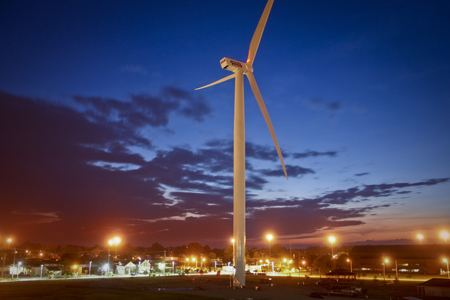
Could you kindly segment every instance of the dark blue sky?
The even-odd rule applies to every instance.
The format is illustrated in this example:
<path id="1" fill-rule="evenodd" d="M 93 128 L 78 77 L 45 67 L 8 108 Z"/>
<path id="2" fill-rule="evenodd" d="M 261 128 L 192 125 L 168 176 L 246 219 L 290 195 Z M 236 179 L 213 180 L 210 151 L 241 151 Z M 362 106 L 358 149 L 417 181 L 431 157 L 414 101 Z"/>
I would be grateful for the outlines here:
<path id="1" fill-rule="evenodd" d="M 193 89 L 232 74 L 220 68 L 219 61 L 225 56 L 245 62 L 250 41 L 267 1 L 216 1 L 6 1 L 0 8 L 0 136 L 2 140 L 0 174 L 0 239 L 13 236 L 16 241 L 50 242 L 92 245 L 105 242 L 116 233 L 134 245 L 150 245 L 157 241 L 166 246 L 194 242 L 226 247 L 232 235 L 232 151 L 234 82 L 230 81 L 199 91 Z M 247 157 L 247 245 L 265 245 L 264 236 L 270 230 L 278 243 L 298 245 L 325 244 L 327 235 L 336 234 L 339 244 L 373 240 L 414 239 L 419 230 L 426 236 L 424 242 L 439 242 L 438 230 L 449 229 L 450 155 L 450 51 L 450 3 L 446 1 L 275 1 L 254 64 L 254 74 L 271 117 L 286 163 L 289 180 L 284 179 L 269 133 L 249 86 L 245 84 Z"/>

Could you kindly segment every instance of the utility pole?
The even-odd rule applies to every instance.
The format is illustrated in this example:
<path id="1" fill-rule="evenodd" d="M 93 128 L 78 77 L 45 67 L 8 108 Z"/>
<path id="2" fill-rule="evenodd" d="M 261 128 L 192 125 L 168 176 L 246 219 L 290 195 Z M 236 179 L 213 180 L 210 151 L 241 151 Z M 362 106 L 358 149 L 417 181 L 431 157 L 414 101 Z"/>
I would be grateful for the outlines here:
<path id="1" fill-rule="evenodd" d="M 166 276 L 166 252 L 164 249 L 164 276 Z"/>
<path id="2" fill-rule="evenodd" d="M 290 256 L 292 259 L 292 242 L 290 239 Z"/>
<path id="3" fill-rule="evenodd" d="M 6 258 L 6 253 L 4 253 L 3 256 L 2 271 L 1 276 L 3 279 L 4 271 L 5 264 Z"/>
<path id="4" fill-rule="evenodd" d="M 15 247 L 14 252 L 13 265 L 12 264 L 13 268 L 15 264 L 15 259 L 16 249 Z M 10 279 L 13 279 L 13 275 L 15 274 L 11 274 L 12 278 Z M 18 272 L 18 269 L 17 270 Z"/>

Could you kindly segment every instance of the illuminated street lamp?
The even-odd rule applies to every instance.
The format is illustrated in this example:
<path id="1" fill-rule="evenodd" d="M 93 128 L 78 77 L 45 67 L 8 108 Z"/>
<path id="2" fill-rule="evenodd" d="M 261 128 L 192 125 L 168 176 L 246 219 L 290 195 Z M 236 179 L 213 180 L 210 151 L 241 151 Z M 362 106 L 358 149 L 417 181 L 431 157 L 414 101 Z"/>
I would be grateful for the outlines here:
<path id="1" fill-rule="evenodd" d="M 331 244 L 332 252 L 332 259 L 334 258 L 333 247 L 333 245 L 336 240 L 337 239 L 333 236 L 330 236 L 328 239 Z"/>
<path id="2" fill-rule="evenodd" d="M 91 269 L 92 261 L 90 261 L 89 264 L 89 276 L 91 276 Z"/>
<path id="3" fill-rule="evenodd" d="M 283 262 L 288 264 L 288 272 L 290 272 L 290 263 L 292 263 L 292 260 L 287 261 L 289 260 L 286 259 L 283 259 Z"/>
<path id="4" fill-rule="evenodd" d="M 384 282 L 386 279 L 385 273 L 386 269 L 386 264 L 390 263 L 389 262 L 389 259 L 386 258 L 383 263 L 383 268 Z"/>
<path id="5" fill-rule="evenodd" d="M 417 233 L 417 237 L 419 240 L 421 245 L 421 242 L 424 236 L 423 235 L 419 233 L 418 235 Z"/>
<path id="6" fill-rule="evenodd" d="M 445 258 L 444 257 L 443 262 L 446 263 L 447 267 L 447 277 L 450 278 L 449 267 L 449 263 L 447 258 Z"/>
<path id="7" fill-rule="evenodd" d="M 443 238 L 444 240 L 445 245 L 447 242 L 448 237 L 449 239 L 449 233 L 446 231 L 441 231 L 440 235 L 442 239 Z"/>
<path id="8" fill-rule="evenodd" d="M 268 239 L 269 243 L 269 261 L 271 257 L 270 250 L 270 243 L 273 238 L 273 235 L 271 234 L 269 234 L 265 237 Z M 272 272 L 274 271 L 272 266 Z"/>
<path id="9" fill-rule="evenodd" d="M 40 278 L 42 278 L 43 268 L 44 265 L 42 263 L 40 266 Z"/>
<path id="10" fill-rule="evenodd" d="M 188 269 L 189 267 L 189 258 L 186 258 L 187 263 L 188 265 Z"/>
<path id="11" fill-rule="evenodd" d="M 10 243 L 11 245 L 12 239 L 10 238 L 7 239 L 8 245 L 8 250 L 10 247 Z"/>
<path id="12" fill-rule="evenodd" d="M 350 272 L 352 272 L 352 260 L 351 259 L 347 259 L 347 262 L 351 263 L 350 264 Z"/>
<path id="13" fill-rule="evenodd" d="M 197 270 L 197 262 L 196 258 L 192 258 L 192 261 L 195 261 L 196 266 L 195 267 Z"/>
<path id="14" fill-rule="evenodd" d="M 205 262 L 205 258 L 202 258 L 201 267 L 203 270 L 203 263 Z"/>
<path id="15" fill-rule="evenodd" d="M 115 242 L 116 247 L 116 251 L 115 255 L 117 256 L 117 247 L 118 245 L 121 241 L 122 240 L 118 237 L 114 237 L 113 240 L 114 244 Z"/>
<path id="16" fill-rule="evenodd" d="M 273 235 L 271 234 L 269 234 L 265 237 L 268 239 L 269 243 L 269 260 L 271 256 L 270 253 L 270 245 L 272 238 L 273 240 Z"/>
<path id="17" fill-rule="evenodd" d="M 74 272 L 75 274 L 75 271 L 77 275 L 78 274 L 77 270 L 78 266 L 76 265 L 73 266 Z"/>

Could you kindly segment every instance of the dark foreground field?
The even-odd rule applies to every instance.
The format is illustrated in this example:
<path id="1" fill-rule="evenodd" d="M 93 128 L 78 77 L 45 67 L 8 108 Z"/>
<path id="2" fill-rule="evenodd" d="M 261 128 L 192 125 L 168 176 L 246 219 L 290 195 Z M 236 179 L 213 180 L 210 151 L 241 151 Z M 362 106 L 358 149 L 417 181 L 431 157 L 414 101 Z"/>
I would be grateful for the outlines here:
<path id="1" fill-rule="evenodd" d="M 122 299 L 160 299 L 164 300 L 175 299 L 196 299 L 200 300 L 215 299 L 247 299 L 260 300 L 281 299 L 285 300 L 296 299 L 313 299 L 308 296 L 313 292 L 318 292 L 322 289 L 314 283 L 318 280 L 293 277 L 272 277 L 271 284 L 260 284 L 260 276 L 247 276 L 247 289 L 230 289 L 229 277 L 225 275 L 219 276 L 205 276 L 195 276 L 176 277 L 148 277 L 126 278 L 49 280 L 40 281 L 0 282 L 0 299 L 24 299 L 103 299 L 107 300 Z M 358 281 L 354 284 L 368 289 L 369 299 L 387 299 L 391 297 L 416 296 L 416 283 L 404 282 L 396 284 L 383 285 L 379 282 L 367 281 Z M 344 297 L 334 297 L 324 296 L 324 299 L 347 299 Z M 254 286 L 260 286 L 260 290 L 256 290 Z"/>

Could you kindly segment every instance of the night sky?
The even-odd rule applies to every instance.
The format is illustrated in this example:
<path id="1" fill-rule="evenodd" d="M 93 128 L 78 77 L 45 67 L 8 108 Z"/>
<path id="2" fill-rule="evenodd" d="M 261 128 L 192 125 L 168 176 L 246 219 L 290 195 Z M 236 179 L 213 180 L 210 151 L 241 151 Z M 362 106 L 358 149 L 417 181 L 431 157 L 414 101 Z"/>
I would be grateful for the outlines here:
<path id="1" fill-rule="evenodd" d="M 76 1 L 10 1 L 0 4 L 0 240 L 11 237 L 16 241 L 85 245 L 104 244 L 118 234 L 126 244 L 148 246 L 158 241 L 164 246 L 174 246 L 196 242 L 213 247 L 227 247 L 232 236 L 232 196 L 234 79 L 200 91 L 193 90 L 231 74 L 220 67 L 219 61 L 224 57 L 245 61 L 252 36 L 265 5 L 266 0 Z M 285 161 L 289 180 L 284 177 L 270 134 L 246 79 L 247 246 L 268 246 L 264 236 L 270 232 L 275 236 L 274 243 L 297 246 L 327 244 L 326 237 L 334 233 L 338 243 L 417 243 L 416 234 L 420 231 L 425 237 L 422 243 L 442 243 L 438 231 L 450 228 L 450 1 L 301 1 L 275 0 L 254 64 L 254 74 L 272 120 Z"/>

